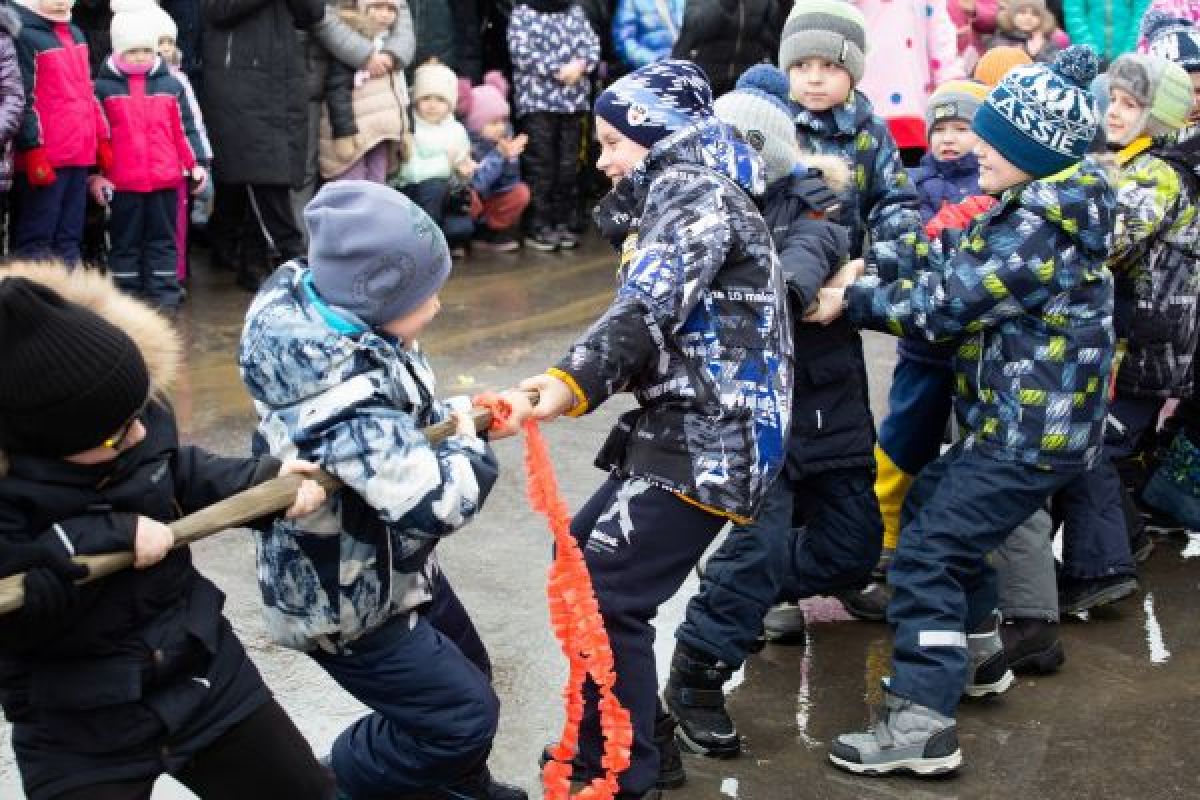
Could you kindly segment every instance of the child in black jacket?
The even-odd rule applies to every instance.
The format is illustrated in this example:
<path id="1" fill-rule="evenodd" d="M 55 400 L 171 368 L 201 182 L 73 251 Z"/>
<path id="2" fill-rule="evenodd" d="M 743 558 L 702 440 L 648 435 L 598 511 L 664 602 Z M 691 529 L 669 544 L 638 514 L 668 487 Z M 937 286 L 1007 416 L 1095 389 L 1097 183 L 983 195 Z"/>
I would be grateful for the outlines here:
<path id="1" fill-rule="evenodd" d="M 203 798 L 329 798 L 333 784 L 288 716 L 274 700 L 221 611 L 225 596 L 196 570 L 188 548 L 173 549 L 168 522 L 284 472 L 305 472 L 313 468 L 303 462 L 218 457 L 196 447 L 180 447 L 172 410 L 159 392 L 171 381 L 178 360 L 179 340 L 161 317 L 120 293 L 102 276 L 38 264 L 7 270 L 0 279 L 0 445 L 4 457 L 0 486 L 0 550 L 10 571 L 32 563 L 51 565 L 28 572 L 24 584 L 30 600 L 23 609 L 0 618 L 0 703 L 13 726 L 12 743 L 28 798 L 143 798 L 161 773 L 171 773 Z M 67 564 L 69 556 L 133 550 L 136 567 L 77 588 L 68 581 L 82 571 Z M 306 480 L 289 514 L 306 515 L 323 502 L 324 492 Z"/>

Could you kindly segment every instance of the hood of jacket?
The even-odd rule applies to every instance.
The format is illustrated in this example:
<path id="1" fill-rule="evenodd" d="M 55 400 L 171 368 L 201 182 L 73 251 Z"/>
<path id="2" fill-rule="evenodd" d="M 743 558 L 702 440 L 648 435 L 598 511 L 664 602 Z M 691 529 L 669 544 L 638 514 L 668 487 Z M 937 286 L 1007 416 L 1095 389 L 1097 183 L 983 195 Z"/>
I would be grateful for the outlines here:
<path id="1" fill-rule="evenodd" d="M 48 287 L 70 301 L 86 307 L 130 336 L 138 347 L 146 364 L 150 378 L 151 395 L 164 396 L 177 377 L 181 362 L 182 342 L 177 332 L 165 317 L 141 302 L 119 291 L 108 276 L 87 268 L 68 271 L 63 265 L 18 261 L 0 269 L 0 281 L 12 277 L 21 277 Z M 8 461 L 6 455 L 0 451 L 0 477 L 7 473 Z"/>
<path id="2" fill-rule="evenodd" d="M 1002 212 L 1008 205 L 1018 204 L 1031 211 L 1051 225 L 1061 230 L 1065 237 L 1074 241 L 1084 253 L 1103 262 L 1107 259 L 1108 244 L 1111 227 L 1097 216 L 1095 186 L 1106 183 L 1115 185 L 1109 170 L 1089 157 L 1075 166 L 1056 175 L 1006 190 L 995 208 L 989 213 L 994 216 Z"/>
<path id="3" fill-rule="evenodd" d="M 757 152 L 729 125 L 713 117 L 675 132 L 657 143 L 642 161 L 603 198 L 595 209 L 594 218 L 601 233 L 615 247 L 619 247 L 630 229 L 636 227 L 644 201 L 655 179 L 667 169 L 681 165 L 705 167 L 732 180 L 758 203 L 766 193 L 765 166 Z"/>
<path id="4" fill-rule="evenodd" d="M 374 331 L 348 312 L 327 305 L 318 297 L 310 282 L 310 272 L 306 259 L 298 259 L 279 268 L 261 289 L 247 314 L 247 323 L 242 335 L 239 358 L 244 381 L 253 399 L 274 408 L 291 406 L 329 392 L 373 367 L 381 368 L 400 346 Z M 264 317 L 269 308 L 270 324 L 253 324 Z M 270 358 L 259 357 L 264 352 L 272 353 Z"/>

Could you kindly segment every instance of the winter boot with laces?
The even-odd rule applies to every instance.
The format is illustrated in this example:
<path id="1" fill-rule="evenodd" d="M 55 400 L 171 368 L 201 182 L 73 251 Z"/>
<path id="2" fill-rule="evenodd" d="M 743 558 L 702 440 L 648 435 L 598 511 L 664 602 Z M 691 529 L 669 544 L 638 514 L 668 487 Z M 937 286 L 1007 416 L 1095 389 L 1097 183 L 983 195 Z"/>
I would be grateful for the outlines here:
<path id="1" fill-rule="evenodd" d="M 877 710 L 877 721 L 868 732 L 839 735 L 831 744 L 829 758 L 834 765 L 849 772 L 865 775 L 883 775 L 895 772 L 909 772 L 921 775 L 939 775 L 955 771 L 962 763 L 962 755 L 957 740 L 955 720 L 926 707 L 892 694 L 885 687 L 883 706 Z"/>
<path id="2" fill-rule="evenodd" d="M 677 643 L 670 669 L 670 677 L 664 692 L 664 698 L 668 709 L 678 723 L 677 737 L 681 745 L 690 752 L 718 758 L 732 758 L 740 752 L 740 739 L 733 722 L 725 707 L 723 685 L 732 676 L 733 670 L 727 665 L 681 643 Z"/>
<path id="3" fill-rule="evenodd" d="M 968 681 L 964 691 L 965 695 L 972 698 L 982 698 L 1001 694 L 1011 687 L 1015 677 L 1009 667 L 1000 631 L 1002 620 L 999 611 L 994 611 L 974 632 L 967 634 L 968 664 Z"/>

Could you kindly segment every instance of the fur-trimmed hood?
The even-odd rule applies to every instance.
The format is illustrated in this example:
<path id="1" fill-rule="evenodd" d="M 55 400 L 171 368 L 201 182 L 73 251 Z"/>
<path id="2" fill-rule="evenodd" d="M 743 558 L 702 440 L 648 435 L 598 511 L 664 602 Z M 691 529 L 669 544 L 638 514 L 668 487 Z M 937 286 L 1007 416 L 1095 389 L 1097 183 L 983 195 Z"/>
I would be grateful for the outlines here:
<path id="1" fill-rule="evenodd" d="M 119 291 L 108 276 L 89 269 L 68 270 L 60 264 L 19 261 L 0 268 L 0 281 L 15 277 L 22 277 L 52 289 L 70 301 L 86 307 L 130 336 L 138 347 L 147 366 L 152 396 L 165 394 L 177 376 L 181 364 L 182 343 L 176 331 L 166 318 L 143 303 Z M 0 476 L 7 472 L 7 457 L 0 451 Z"/>

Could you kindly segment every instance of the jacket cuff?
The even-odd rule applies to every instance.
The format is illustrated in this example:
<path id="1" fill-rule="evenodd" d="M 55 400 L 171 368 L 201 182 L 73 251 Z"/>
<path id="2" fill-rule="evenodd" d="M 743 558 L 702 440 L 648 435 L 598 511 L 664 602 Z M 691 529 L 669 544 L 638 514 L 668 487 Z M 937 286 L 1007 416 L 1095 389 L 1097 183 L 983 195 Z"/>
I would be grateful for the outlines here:
<path id="1" fill-rule="evenodd" d="M 571 389 L 576 401 L 575 405 L 566 414 L 571 417 L 578 417 L 588 412 L 590 405 L 586 394 L 573 375 L 558 367 L 552 367 L 545 372 L 550 375 L 562 381 Z"/>

